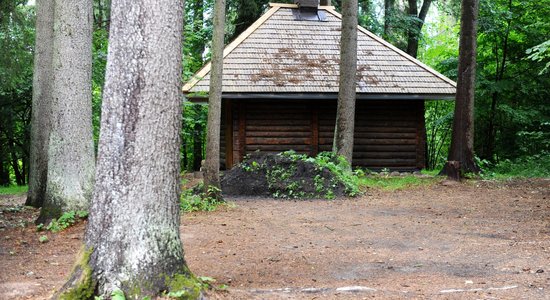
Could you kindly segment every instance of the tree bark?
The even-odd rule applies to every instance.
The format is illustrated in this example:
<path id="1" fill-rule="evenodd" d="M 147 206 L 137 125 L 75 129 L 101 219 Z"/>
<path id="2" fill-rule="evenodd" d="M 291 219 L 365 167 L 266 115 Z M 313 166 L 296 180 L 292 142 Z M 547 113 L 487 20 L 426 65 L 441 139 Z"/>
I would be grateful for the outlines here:
<path id="1" fill-rule="evenodd" d="M 412 25 L 408 31 L 407 52 L 411 56 L 416 58 L 418 53 L 419 41 L 421 35 L 421 31 L 431 4 L 432 0 L 424 0 L 419 14 L 418 11 L 417 0 L 409 0 L 409 16 L 416 18 L 412 23 Z"/>
<path id="2" fill-rule="evenodd" d="M 70 285 L 64 295 L 70 295 L 86 282 L 86 272 L 78 272 L 90 267 L 88 288 L 107 298 L 113 290 L 121 289 L 128 299 L 141 299 L 145 296 L 153 297 L 165 290 L 189 288 L 189 292 L 197 294 L 196 285 L 182 284 L 192 282 L 192 277 L 186 265 L 179 230 L 179 155 L 182 107 L 181 80 L 182 60 L 183 2 L 178 0 L 149 1 L 145 0 L 118 0 L 112 2 L 112 14 L 105 88 L 102 106 L 101 131 L 98 152 L 97 177 L 85 240 L 85 245 L 90 260 L 82 259 L 80 266 L 69 281 Z"/>
<path id="3" fill-rule="evenodd" d="M 92 195 L 95 165 L 92 128 L 91 74 L 92 70 L 92 0 L 78 0 L 68 1 L 54 0 L 55 6 L 52 72 L 53 76 L 50 118 L 51 122 L 51 128 L 48 145 L 48 168 L 45 199 L 37 222 L 46 222 L 51 219 L 59 217 L 63 212 L 81 210 L 87 210 Z"/>
<path id="4" fill-rule="evenodd" d="M 47 148 L 49 139 L 50 125 L 50 118 L 51 88 L 52 76 L 51 71 L 53 51 L 54 0 L 37 0 L 36 5 L 36 35 L 34 61 L 33 88 L 31 120 L 31 134 L 28 191 L 25 205 L 36 207 L 41 207 L 44 201 L 46 190 L 48 158 L 47 153 Z"/>
<path id="5" fill-rule="evenodd" d="M 356 90 L 357 56 L 357 9 L 358 5 L 357 0 L 346 0 L 342 2 L 342 25 L 340 47 L 340 71 L 338 101 L 334 139 L 333 150 L 336 154 L 344 156 L 351 166 L 353 152 Z"/>
<path id="6" fill-rule="evenodd" d="M 392 26 L 391 25 L 393 21 L 392 19 L 393 17 L 393 12 L 395 4 L 395 0 L 384 0 L 384 32 L 383 34 L 385 39 L 387 39 L 390 37 L 391 33 Z"/>
<path id="7" fill-rule="evenodd" d="M 448 161 L 455 161 L 459 163 L 462 174 L 469 172 L 475 173 L 479 172 L 479 168 L 474 160 L 474 100 L 476 57 L 477 21 L 479 6 L 479 0 L 463 0 L 461 12 L 461 24 L 459 48 L 459 55 L 457 89 L 456 100 L 454 115 L 451 144 L 448 159 Z M 446 164 L 445 168 L 441 172 L 442 175 L 451 175 L 454 171 L 448 167 L 451 164 Z"/>
<path id="8" fill-rule="evenodd" d="M 212 47 L 210 81 L 209 94 L 207 127 L 206 158 L 204 168 L 204 184 L 206 193 L 210 187 L 220 188 L 219 167 L 220 169 L 220 134 L 221 112 L 222 90 L 223 66 L 224 33 L 225 23 L 225 0 L 216 0 L 214 8 L 213 32 Z M 219 197 L 222 195 L 213 195 Z"/>

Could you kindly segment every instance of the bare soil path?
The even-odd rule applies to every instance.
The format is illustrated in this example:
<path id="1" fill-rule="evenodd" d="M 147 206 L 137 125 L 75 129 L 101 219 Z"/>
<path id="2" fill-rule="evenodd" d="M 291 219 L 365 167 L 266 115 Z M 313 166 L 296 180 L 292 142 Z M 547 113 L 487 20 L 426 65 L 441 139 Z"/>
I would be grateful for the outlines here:
<path id="1" fill-rule="evenodd" d="M 441 184 L 398 191 L 368 190 L 364 196 L 354 199 L 299 201 L 286 201 L 263 199 L 231 199 L 236 206 L 207 213 L 194 213 L 184 215 L 181 230 L 188 264 L 195 274 L 217 278 L 219 284 L 228 284 L 228 290 L 208 292 L 211 299 L 528 299 L 550 299 L 550 178 L 504 182 L 475 181 L 448 185 Z M 83 224 L 58 234 L 48 234 L 49 243 L 39 243 L 35 226 L 13 227 L 22 220 L 32 220 L 36 212 L 30 209 L 10 211 L 13 200 L 0 199 L 0 280 L 0 299 L 46 299 L 52 290 L 60 286 L 70 270 L 74 256 L 82 243 Z"/>

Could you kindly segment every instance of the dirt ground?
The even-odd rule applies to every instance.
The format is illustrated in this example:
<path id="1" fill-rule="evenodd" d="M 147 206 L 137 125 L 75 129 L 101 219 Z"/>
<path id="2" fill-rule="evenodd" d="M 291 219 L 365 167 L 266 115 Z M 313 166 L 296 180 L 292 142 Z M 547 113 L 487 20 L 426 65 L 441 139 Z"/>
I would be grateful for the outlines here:
<path id="1" fill-rule="evenodd" d="M 368 190 L 364 196 L 354 199 L 291 201 L 260 199 L 230 199 L 236 205 L 213 212 L 187 214 L 182 219 L 181 231 L 188 264 L 195 274 L 215 278 L 218 283 L 230 286 L 224 291 L 209 291 L 209 299 L 532 299 L 550 299 L 550 178 L 504 182 L 473 181 L 459 184 L 440 184 L 397 191 Z M 0 299 L 45 299 L 63 283 L 82 241 L 84 223 L 57 234 L 46 233 L 50 242 L 40 244 L 35 225 L 29 224 L 38 213 L 32 209 L 18 210 L 16 206 L 24 197 L 0 197 Z"/>

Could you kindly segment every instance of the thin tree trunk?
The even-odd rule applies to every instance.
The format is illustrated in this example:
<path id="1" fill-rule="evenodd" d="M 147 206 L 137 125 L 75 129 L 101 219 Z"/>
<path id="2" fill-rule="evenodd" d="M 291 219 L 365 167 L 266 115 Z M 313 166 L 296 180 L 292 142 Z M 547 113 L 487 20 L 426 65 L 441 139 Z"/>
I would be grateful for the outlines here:
<path id="1" fill-rule="evenodd" d="M 393 21 L 392 19 L 393 17 L 393 12 L 395 4 L 395 0 L 384 0 L 384 34 L 383 32 L 384 38 L 388 39 L 390 37 L 391 33 L 392 26 L 391 25 Z"/>
<path id="2" fill-rule="evenodd" d="M 336 154 L 344 156 L 351 166 L 353 152 L 353 148 L 356 90 L 357 56 L 357 0 L 344 0 L 342 3 L 342 25 L 340 47 L 340 71 L 338 100 L 334 139 L 333 150 Z"/>
<path id="3" fill-rule="evenodd" d="M 29 171 L 29 186 L 25 205 L 36 207 L 41 207 L 44 201 L 46 190 L 48 160 L 47 149 L 50 129 L 51 89 L 52 75 L 51 71 L 53 50 L 54 0 L 36 0 L 36 36 L 34 60 L 33 88 L 31 120 L 31 133 Z"/>
<path id="4" fill-rule="evenodd" d="M 51 120 L 51 129 L 48 146 L 48 166 L 46 194 L 38 222 L 46 222 L 50 219 L 59 217 L 63 212 L 81 210 L 87 210 L 92 195 L 95 165 L 92 128 L 91 74 L 92 68 L 92 0 L 75 0 L 69 1 L 55 0 L 55 17 L 53 47 L 53 59 L 52 70 L 53 78 L 50 116 Z"/>
<path id="5" fill-rule="evenodd" d="M 201 163 L 203 159 L 203 131 L 204 129 L 202 125 L 199 120 L 201 115 L 201 108 L 199 104 L 195 104 L 193 107 L 195 118 L 195 122 L 193 130 L 193 171 L 199 171 L 201 167 Z"/>
<path id="6" fill-rule="evenodd" d="M 431 4 L 432 0 L 424 0 L 419 14 L 418 11 L 417 0 L 409 0 L 409 16 L 417 18 L 412 23 L 412 25 L 408 31 L 407 53 L 413 57 L 417 58 L 419 44 L 419 40 L 421 35 L 421 31 Z"/>
<path id="7" fill-rule="evenodd" d="M 459 48 L 459 55 L 457 89 L 456 100 L 453 123 L 452 137 L 448 161 L 454 163 L 447 163 L 440 174 L 453 176 L 457 172 L 451 168 L 459 167 L 461 175 L 467 172 L 478 173 L 479 169 L 474 160 L 474 100 L 476 57 L 477 20 L 479 7 L 479 0 L 463 0 L 461 12 L 461 24 Z"/>
<path id="8" fill-rule="evenodd" d="M 207 126 L 206 149 L 206 158 L 204 167 L 205 171 L 204 176 L 204 185 L 207 192 L 210 187 L 220 188 L 219 168 L 220 168 L 220 133 L 222 90 L 223 66 L 224 31 L 225 23 L 225 0 L 215 0 L 214 13 L 212 47 L 212 54 L 210 78 L 209 101 Z M 221 197 L 221 195 L 215 195 L 213 196 Z"/>
<path id="9" fill-rule="evenodd" d="M 495 124 L 496 110 L 499 97 L 499 93 L 496 91 L 492 93 L 489 119 L 489 123 L 487 129 L 486 141 L 484 149 L 483 158 L 493 160 L 494 153 L 496 132 L 495 131 Z M 495 46 L 496 60 L 496 69 L 495 84 L 501 81 L 504 77 L 506 67 L 508 51 L 508 43 L 512 19 L 508 19 L 507 24 L 506 32 L 504 38 L 502 48 L 502 57 L 501 62 L 498 54 L 499 48 Z M 508 7 L 510 14 L 512 11 L 512 1 L 510 0 Z M 499 40 L 495 38 L 497 41 Z"/>
<path id="10" fill-rule="evenodd" d="M 179 155 L 182 108 L 180 80 L 182 63 L 183 2 L 178 0 L 162 0 L 153 2 L 145 0 L 117 0 L 112 2 L 112 16 L 105 89 L 103 100 L 96 183 L 85 239 L 85 250 L 80 263 L 67 285 L 65 293 L 71 294 L 86 280 L 86 267 L 92 269 L 88 289 L 108 299 L 112 291 L 119 289 L 126 293 L 127 299 L 141 299 L 146 296 L 154 297 L 171 288 L 188 291 L 189 298 L 198 297 L 199 292 L 186 265 L 179 230 Z"/>

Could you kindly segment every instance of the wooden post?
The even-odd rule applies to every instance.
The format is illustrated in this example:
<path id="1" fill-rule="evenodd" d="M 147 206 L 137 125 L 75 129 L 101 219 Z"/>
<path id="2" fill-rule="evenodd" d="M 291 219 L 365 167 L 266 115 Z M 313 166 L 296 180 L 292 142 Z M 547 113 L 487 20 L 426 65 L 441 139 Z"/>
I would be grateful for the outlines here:
<path id="1" fill-rule="evenodd" d="M 239 145 L 239 162 L 242 161 L 246 153 L 245 154 L 246 133 L 246 110 L 245 112 L 246 107 L 244 102 L 240 100 L 239 105 L 239 136 L 238 134 L 239 140 L 238 139 Z"/>
<path id="2" fill-rule="evenodd" d="M 226 165 L 226 169 L 229 170 L 233 165 L 233 124 L 232 107 L 232 103 L 230 99 L 226 99 L 225 102 L 225 133 L 226 155 L 225 159 Z"/>
<path id="3" fill-rule="evenodd" d="M 318 153 L 319 149 L 319 133 L 318 114 L 318 110 L 317 106 L 312 108 L 311 123 L 311 148 L 310 155 L 315 157 Z"/>

